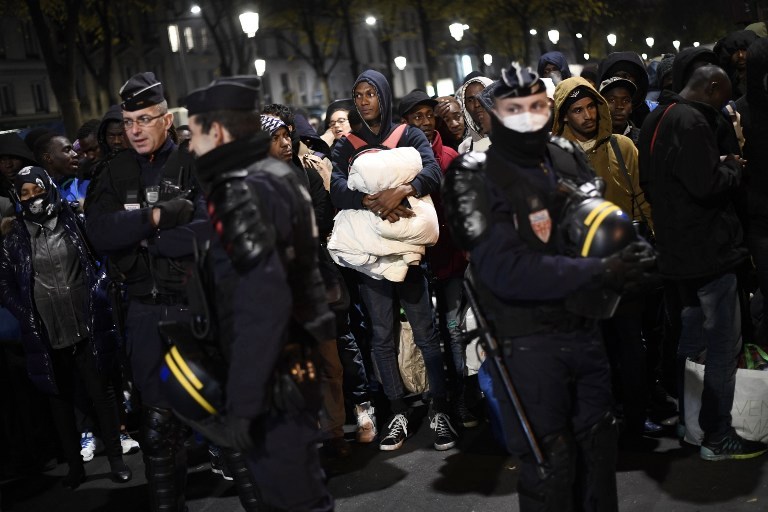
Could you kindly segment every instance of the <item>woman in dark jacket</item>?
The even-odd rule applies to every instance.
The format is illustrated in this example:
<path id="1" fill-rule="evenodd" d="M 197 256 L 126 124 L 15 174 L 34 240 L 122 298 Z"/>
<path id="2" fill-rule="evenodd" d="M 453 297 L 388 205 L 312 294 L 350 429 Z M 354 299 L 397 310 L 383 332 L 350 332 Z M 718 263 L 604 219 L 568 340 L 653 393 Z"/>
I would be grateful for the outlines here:
<path id="1" fill-rule="evenodd" d="M 67 203 L 62 200 L 52 180 L 43 168 L 29 166 L 19 171 L 14 184 L 21 206 L 21 213 L 12 223 L 9 231 L 3 238 L 0 259 L 0 301 L 19 321 L 29 377 L 40 390 L 48 394 L 55 424 L 69 465 L 69 473 L 62 483 L 73 490 L 86 479 L 73 407 L 73 388 L 77 378 L 82 381 L 91 400 L 105 439 L 112 480 L 125 483 L 131 479 L 131 471 L 122 460 L 117 403 L 110 379 L 118 338 L 106 292 L 106 279 L 96 266 L 75 216 Z"/>

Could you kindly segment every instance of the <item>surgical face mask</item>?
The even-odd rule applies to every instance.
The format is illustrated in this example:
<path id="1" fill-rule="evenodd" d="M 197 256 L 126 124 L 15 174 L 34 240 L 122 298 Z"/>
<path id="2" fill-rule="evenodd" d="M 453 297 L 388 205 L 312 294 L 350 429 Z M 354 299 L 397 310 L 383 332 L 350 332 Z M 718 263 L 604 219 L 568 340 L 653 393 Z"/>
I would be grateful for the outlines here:
<path id="1" fill-rule="evenodd" d="M 507 116 L 501 119 L 503 125 L 507 128 L 514 131 L 522 133 L 537 132 L 546 126 L 549 120 L 549 115 L 535 114 L 528 112 L 524 113 Z"/>

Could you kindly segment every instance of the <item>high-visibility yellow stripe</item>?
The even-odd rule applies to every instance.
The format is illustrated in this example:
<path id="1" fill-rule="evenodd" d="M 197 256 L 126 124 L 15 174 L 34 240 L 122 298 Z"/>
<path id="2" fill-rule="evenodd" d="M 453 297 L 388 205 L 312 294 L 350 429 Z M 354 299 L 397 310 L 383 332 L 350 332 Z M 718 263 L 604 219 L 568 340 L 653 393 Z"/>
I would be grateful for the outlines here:
<path id="1" fill-rule="evenodd" d="M 190 382 L 194 385 L 197 390 L 204 388 L 202 384 L 196 376 L 191 370 L 183 359 L 178 350 L 176 346 L 172 346 L 170 352 L 172 356 L 177 363 L 179 367 L 184 373 L 187 377 Z"/>
<path id="2" fill-rule="evenodd" d="M 178 367 L 169 352 L 165 357 L 166 362 L 169 368 L 179 382 L 194 400 L 208 412 L 211 414 L 217 414 L 216 409 L 195 390 Z"/>
<path id="3" fill-rule="evenodd" d="M 592 222 L 599 213 L 606 208 L 610 207 L 613 203 L 604 200 L 601 204 L 589 213 L 585 220 L 585 225 L 590 226 Z"/>
<path id="4" fill-rule="evenodd" d="M 581 252 L 582 257 L 587 257 L 594 237 L 603 220 L 609 215 L 620 210 L 618 206 L 608 203 L 610 207 L 603 210 L 592 225 L 589 230 Z"/>

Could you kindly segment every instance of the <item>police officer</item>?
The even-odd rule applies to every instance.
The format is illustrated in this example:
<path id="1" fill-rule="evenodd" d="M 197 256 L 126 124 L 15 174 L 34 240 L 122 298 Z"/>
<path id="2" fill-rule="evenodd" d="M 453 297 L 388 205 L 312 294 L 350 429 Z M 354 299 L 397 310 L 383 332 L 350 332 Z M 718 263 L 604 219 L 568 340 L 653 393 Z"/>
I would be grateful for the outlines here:
<path id="1" fill-rule="evenodd" d="M 228 361 L 225 393 L 226 445 L 246 454 L 249 467 L 270 510 L 332 511 L 334 502 L 324 485 L 324 477 L 315 443 L 318 437 L 317 414 L 319 383 L 308 351 L 319 343 L 335 339 L 335 317 L 327 307 L 324 284 L 318 269 L 318 243 L 311 202 L 300 177 L 285 163 L 268 156 L 271 135 L 261 130 L 257 106 L 259 78 L 245 76 L 221 78 L 186 97 L 191 135 L 190 148 L 197 157 L 196 176 L 204 192 L 216 234 L 212 236 L 209 254 L 213 285 L 208 288 L 209 302 L 214 304 L 217 336 Z M 294 369 L 293 379 L 286 380 L 286 366 Z"/>
<path id="2" fill-rule="evenodd" d="M 578 185 L 595 179 L 582 154 L 567 141 L 549 137 L 550 110 L 544 84 L 535 73 L 512 65 L 492 90 L 492 144 L 486 154 L 469 153 L 454 160 L 443 189 L 444 205 L 455 240 L 470 252 L 471 270 L 479 301 L 502 348 L 504 363 L 511 375 L 549 470 L 540 473 L 519 424 L 509 412 L 508 402 L 501 402 L 508 447 L 523 461 L 518 486 L 521 511 L 617 510 L 615 474 L 617 431 L 613 416 L 608 361 L 594 321 L 569 309 L 571 294 L 607 287 L 620 292 L 643 275 L 643 269 L 653 262 L 644 244 L 634 243 L 609 258 L 565 256 L 565 237 L 560 231 L 565 205 L 558 193 L 558 179 L 565 178 Z M 501 385 L 498 374 L 494 374 L 494 388 Z M 626 218 L 627 233 L 631 233 L 631 225 Z M 501 387 L 493 394 L 502 397 Z"/>
<path id="3" fill-rule="evenodd" d="M 190 188 L 192 158 L 180 153 L 168 134 L 174 118 L 168 111 L 162 85 L 150 71 L 132 76 L 121 88 L 123 123 L 132 150 L 119 152 L 107 163 L 86 198 L 87 232 L 97 251 L 107 256 L 110 274 L 125 285 L 128 301 L 125 325 L 126 346 L 136 386 L 141 394 L 143 404 L 141 432 L 143 453 L 152 511 L 183 510 L 186 479 L 186 458 L 182 425 L 175 417 L 161 388 L 159 374 L 166 347 L 158 331 L 158 321 L 184 318 L 188 315 L 184 279 L 196 236 L 207 237 L 210 229 L 202 202 L 198 209 L 183 193 Z"/>

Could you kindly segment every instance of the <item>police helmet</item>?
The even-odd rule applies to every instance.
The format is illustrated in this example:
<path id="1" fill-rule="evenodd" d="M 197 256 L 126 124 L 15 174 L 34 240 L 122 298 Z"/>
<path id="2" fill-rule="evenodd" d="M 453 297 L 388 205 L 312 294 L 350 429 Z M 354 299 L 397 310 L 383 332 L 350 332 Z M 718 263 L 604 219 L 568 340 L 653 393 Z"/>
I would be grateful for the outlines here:
<path id="1" fill-rule="evenodd" d="M 619 251 L 638 238 L 631 219 L 618 206 L 599 197 L 590 197 L 585 199 L 574 201 L 566 206 L 561 226 L 565 246 L 563 251 L 570 256 L 583 257 L 606 257 Z"/>
<path id="2" fill-rule="evenodd" d="M 225 406 L 224 388 L 221 369 L 217 367 L 215 362 L 205 357 L 203 352 L 185 347 L 180 351 L 180 345 L 173 345 L 166 354 L 160 372 L 161 386 L 173 409 L 183 417 L 196 421 L 201 421 L 212 416 L 218 416 L 223 414 Z"/>

